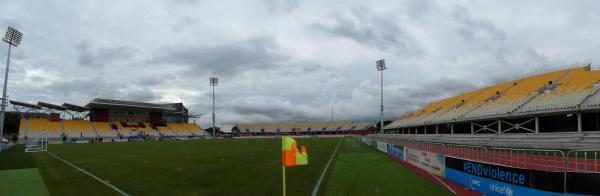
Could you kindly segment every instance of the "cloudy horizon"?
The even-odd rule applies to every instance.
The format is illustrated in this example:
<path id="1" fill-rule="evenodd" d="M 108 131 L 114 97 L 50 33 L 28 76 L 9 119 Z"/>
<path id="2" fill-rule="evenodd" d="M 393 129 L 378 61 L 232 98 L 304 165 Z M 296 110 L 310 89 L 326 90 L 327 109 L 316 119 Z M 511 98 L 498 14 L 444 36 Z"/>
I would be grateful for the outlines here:
<path id="1" fill-rule="evenodd" d="M 22 0 L 0 2 L 0 30 L 12 25 L 24 33 L 22 44 L 13 49 L 8 91 L 10 99 L 33 103 L 40 101 L 61 104 L 65 102 L 84 105 L 93 98 L 100 97 L 148 102 L 183 102 L 192 113 L 205 114 L 197 121 L 202 127 L 209 127 L 212 102 L 209 76 L 219 77 L 219 85 L 216 90 L 218 124 L 259 123 L 294 121 L 329 121 L 333 107 L 336 120 L 377 120 L 379 115 L 379 74 L 375 68 L 375 61 L 384 58 L 389 69 L 384 72 L 384 91 L 385 119 L 391 120 L 436 100 L 540 70 L 578 62 L 600 63 L 600 39 L 595 39 L 600 33 L 599 1 L 407 1 L 308 1 L 286 0 L 226 1 L 182 0 L 142 1 L 63 1 Z M 7 45 L 1 44 L 0 60 L 6 60 Z"/>

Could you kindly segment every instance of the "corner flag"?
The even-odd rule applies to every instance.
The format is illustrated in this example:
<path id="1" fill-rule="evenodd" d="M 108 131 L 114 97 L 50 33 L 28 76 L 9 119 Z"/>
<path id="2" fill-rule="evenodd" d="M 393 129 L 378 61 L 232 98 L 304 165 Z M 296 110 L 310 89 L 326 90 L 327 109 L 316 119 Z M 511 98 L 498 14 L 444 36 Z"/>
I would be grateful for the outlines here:
<path id="1" fill-rule="evenodd" d="M 286 182 L 285 169 L 287 167 L 291 167 L 299 165 L 308 165 L 308 156 L 306 148 L 307 147 L 301 146 L 301 150 L 298 150 L 296 141 L 292 138 L 287 136 L 282 136 L 282 157 L 283 191 L 283 195 L 286 196 L 286 185 L 285 180 Z"/>
<path id="2" fill-rule="evenodd" d="M 283 136 L 282 139 L 282 165 L 286 167 L 292 167 L 298 165 L 307 165 L 308 163 L 308 155 L 304 146 L 301 146 L 301 150 L 298 150 L 296 140 L 292 139 L 291 137 Z"/>

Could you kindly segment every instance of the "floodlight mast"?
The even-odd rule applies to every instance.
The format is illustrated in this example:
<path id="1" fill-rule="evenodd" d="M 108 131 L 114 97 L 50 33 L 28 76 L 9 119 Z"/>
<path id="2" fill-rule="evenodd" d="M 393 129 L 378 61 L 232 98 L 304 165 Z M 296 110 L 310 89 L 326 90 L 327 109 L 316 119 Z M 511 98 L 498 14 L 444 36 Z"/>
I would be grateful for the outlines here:
<path id="1" fill-rule="evenodd" d="M 215 138 L 216 138 L 215 125 L 216 118 L 215 113 L 215 86 L 218 86 L 218 78 L 216 77 L 211 77 L 210 80 L 210 86 L 212 86 L 212 137 Z"/>
<path id="2" fill-rule="evenodd" d="M 22 36 L 22 33 L 15 29 L 9 26 L 5 35 L 3 39 L 4 42 L 8 43 L 8 53 L 7 57 L 5 75 L 3 89 L 2 100 L 0 108 L 0 141 L 3 137 L 4 126 L 5 116 L 5 111 L 7 94 L 7 84 L 9 69 L 11 50 L 12 46 L 16 47 L 20 44 Z"/>
<path id="3" fill-rule="evenodd" d="M 384 110 L 383 101 L 383 72 L 386 68 L 387 69 L 385 65 L 385 60 L 383 59 L 381 59 L 376 61 L 376 66 L 377 70 L 381 72 L 381 76 L 380 96 L 380 128 L 379 133 L 382 134 L 383 132 L 383 114 Z"/>

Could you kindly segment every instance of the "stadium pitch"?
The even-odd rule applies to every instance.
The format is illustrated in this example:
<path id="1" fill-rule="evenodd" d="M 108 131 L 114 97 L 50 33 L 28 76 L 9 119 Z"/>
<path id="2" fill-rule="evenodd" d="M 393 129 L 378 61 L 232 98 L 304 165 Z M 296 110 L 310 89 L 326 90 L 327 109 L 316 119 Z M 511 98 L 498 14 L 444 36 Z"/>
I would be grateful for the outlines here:
<path id="1" fill-rule="evenodd" d="M 110 189 L 109 184 L 130 195 L 281 195 L 282 185 L 280 160 L 281 146 L 281 139 L 233 139 L 229 140 L 210 140 L 110 143 L 99 144 L 49 145 L 49 152 L 18 154 L 19 147 L 1 153 L 12 153 L 11 159 L 22 163 L 30 168 L 37 167 L 46 187 L 51 195 L 120 195 L 116 190 Z M 396 195 L 400 192 L 404 195 L 446 195 L 450 193 L 390 159 L 382 153 L 351 138 L 298 138 L 299 143 L 309 147 L 309 166 L 288 168 L 287 173 L 288 195 L 310 195 L 338 143 L 339 148 L 320 187 L 318 195 Z M 17 169 L 13 166 L 4 166 L 0 163 L 0 168 L 4 170 Z M 4 162 L 7 158 L 0 155 L 0 162 Z"/>

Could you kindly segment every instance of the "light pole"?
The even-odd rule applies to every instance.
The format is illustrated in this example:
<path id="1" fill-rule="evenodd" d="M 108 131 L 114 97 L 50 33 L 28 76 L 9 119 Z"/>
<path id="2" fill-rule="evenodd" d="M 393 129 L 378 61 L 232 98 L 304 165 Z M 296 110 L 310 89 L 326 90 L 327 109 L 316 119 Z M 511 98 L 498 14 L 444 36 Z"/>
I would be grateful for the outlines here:
<path id="1" fill-rule="evenodd" d="M 215 86 L 219 85 L 218 84 L 218 78 L 214 77 L 211 77 L 210 80 L 210 86 L 212 86 L 212 123 L 212 134 L 213 138 L 216 138 L 215 125 L 216 118 L 215 113 Z"/>
<path id="2" fill-rule="evenodd" d="M 385 65 L 385 60 L 383 59 L 381 59 L 376 61 L 376 66 L 377 70 L 381 72 L 381 79 L 380 98 L 381 99 L 380 106 L 380 128 L 379 133 L 382 134 L 383 132 L 383 114 L 384 110 L 383 101 L 383 72 L 386 68 L 387 69 Z"/>
<path id="3" fill-rule="evenodd" d="M 9 26 L 7 31 L 3 39 L 4 42 L 8 43 L 9 46 L 8 49 L 7 61 L 6 66 L 4 82 L 2 98 L 2 102 L 0 108 L 0 140 L 2 140 L 3 136 L 4 123 L 5 117 L 6 96 L 7 90 L 7 84 L 9 69 L 11 50 L 12 46 L 16 47 L 20 44 L 21 40 L 23 34 L 17 30 Z"/>

